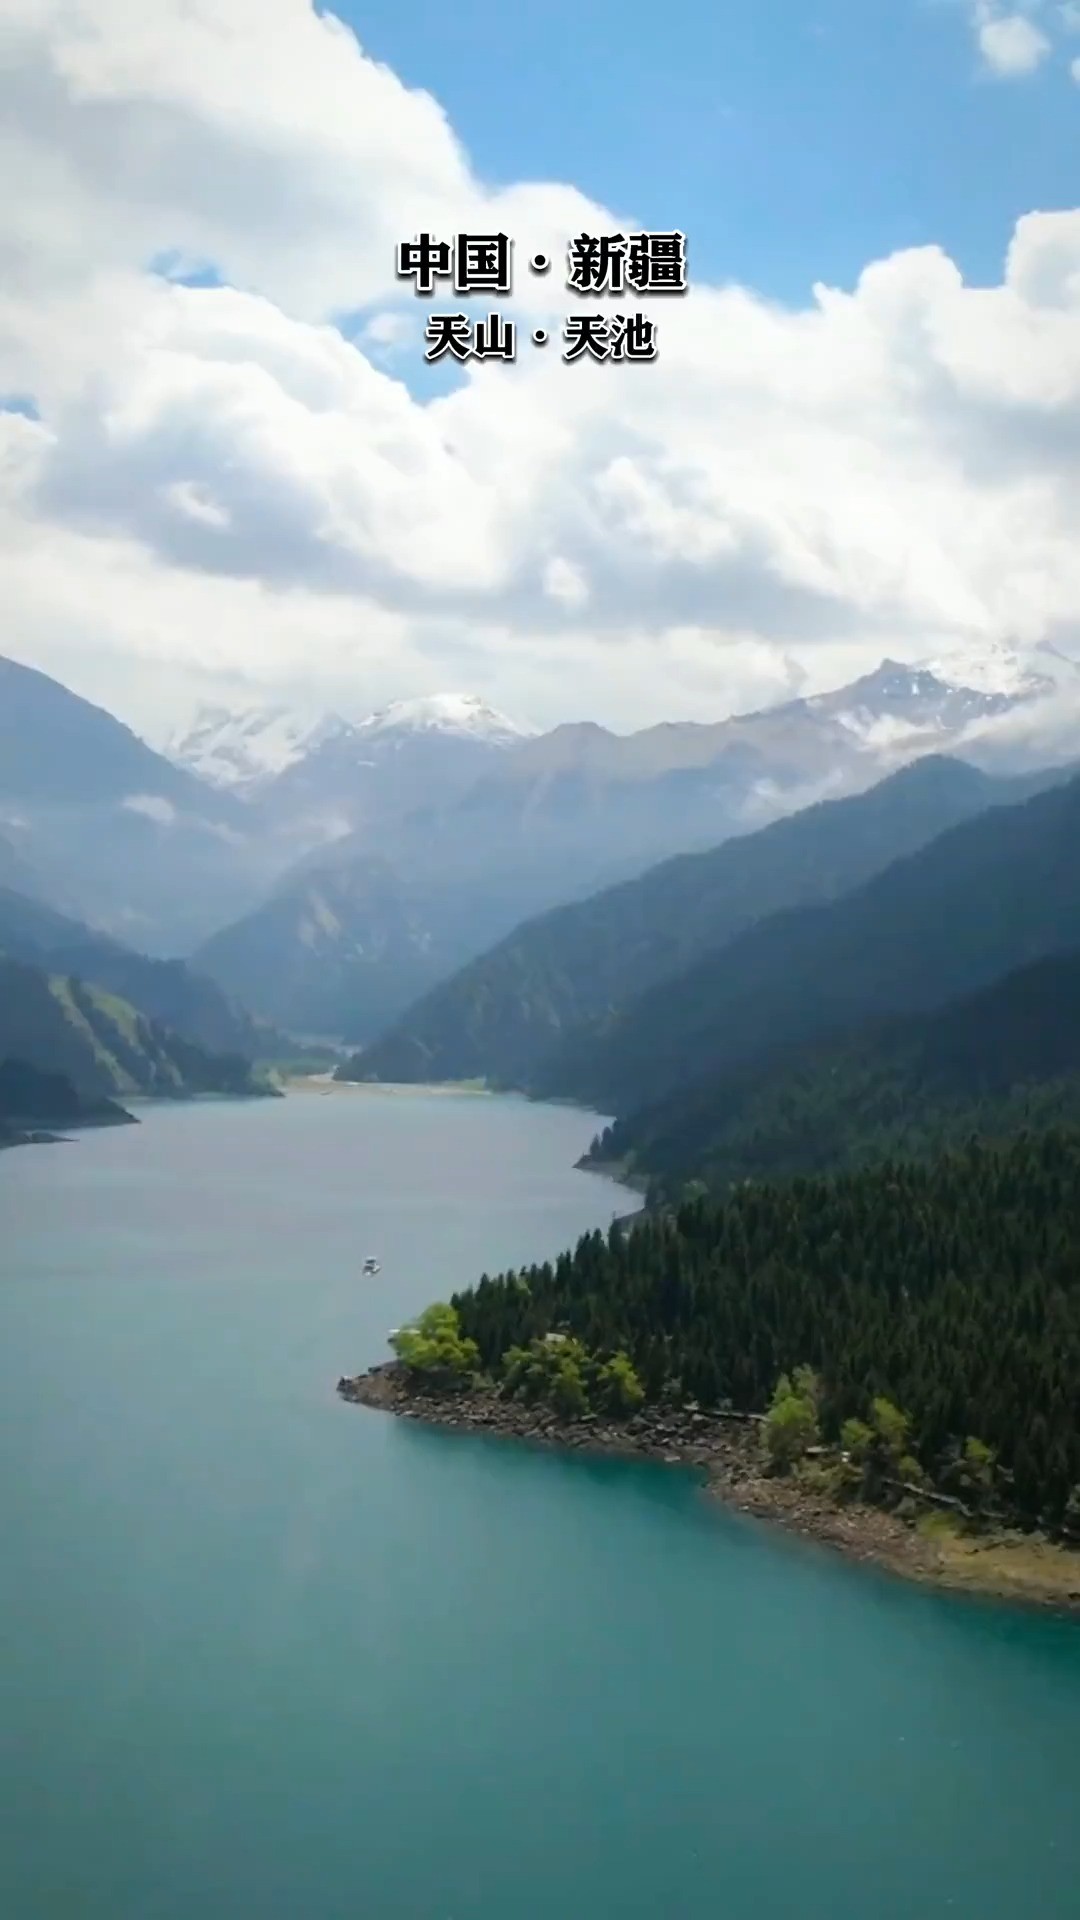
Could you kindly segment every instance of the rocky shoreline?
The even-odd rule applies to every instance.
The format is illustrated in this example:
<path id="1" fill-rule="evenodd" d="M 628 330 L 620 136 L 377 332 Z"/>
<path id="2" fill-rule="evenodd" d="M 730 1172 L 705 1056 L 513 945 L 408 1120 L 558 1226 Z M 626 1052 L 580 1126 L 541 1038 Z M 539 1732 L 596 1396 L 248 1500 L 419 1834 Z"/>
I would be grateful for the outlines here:
<path id="1" fill-rule="evenodd" d="M 346 1401 L 452 1430 L 482 1433 L 563 1451 L 643 1458 L 694 1468 L 704 1477 L 711 1492 L 735 1510 L 768 1521 L 839 1550 L 847 1556 L 923 1582 L 1061 1611 L 1080 1612 L 1080 1554 L 1037 1536 L 1009 1533 L 963 1535 L 952 1531 L 928 1532 L 897 1513 L 859 1503 L 839 1503 L 799 1478 L 779 1478 L 762 1471 L 758 1416 L 717 1412 L 689 1403 L 684 1408 L 644 1410 L 623 1421 L 594 1413 L 563 1420 L 548 1408 L 503 1399 L 491 1390 L 438 1393 L 418 1390 L 396 1361 L 338 1381 L 337 1393 Z"/>
<path id="2" fill-rule="evenodd" d="M 84 1112 L 61 1119 L 0 1116 L 0 1149 L 18 1146 L 54 1144 L 71 1144 L 76 1135 L 85 1130 L 138 1123 L 136 1117 L 113 1100 L 104 1100 Z"/>

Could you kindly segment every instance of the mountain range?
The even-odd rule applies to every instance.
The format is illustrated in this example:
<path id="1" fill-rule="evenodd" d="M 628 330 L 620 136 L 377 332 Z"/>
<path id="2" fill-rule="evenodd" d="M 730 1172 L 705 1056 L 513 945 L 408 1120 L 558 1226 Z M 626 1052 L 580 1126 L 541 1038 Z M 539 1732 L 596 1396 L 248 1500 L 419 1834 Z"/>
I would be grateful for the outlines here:
<path id="1" fill-rule="evenodd" d="M 354 756 L 351 765 L 377 764 L 388 748 L 396 754 L 413 738 L 471 739 L 479 744 L 513 745 L 529 732 L 472 695 L 444 694 L 396 702 L 353 723 L 334 713 L 305 717 L 280 706 L 235 711 L 219 706 L 201 706 L 189 722 L 171 731 L 162 750 L 177 765 L 215 786 L 252 793 L 304 762 L 318 784 L 316 769 L 342 766 L 347 752 Z"/>
<path id="2" fill-rule="evenodd" d="M 840 690 L 717 722 L 661 723 L 623 737 L 585 720 L 536 734 L 466 694 L 405 701 L 360 718 L 217 709 L 173 729 L 160 753 L 111 716 L 31 668 L 0 661 L 0 883 L 141 954 L 186 958 L 259 1016 L 297 1031 L 372 1043 L 418 995 L 510 933 L 520 921 L 639 875 L 670 856 L 712 848 L 829 797 L 859 794 L 910 760 L 950 751 L 995 768 L 1038 763 L 1039 713 L 1061 711 L 1080 691 L 1080 669 L 1048 648 L 988 648 L 967 659 L 946 658 L 916 669 L 891 660 Z"/>
<path id="3" fill-rule="evenodd" d="M 455 1296 L 450 1306 L 486 1365 L 548 1367 L 552 1405 L 578 1409 L 617 1360 L 640 1400 L 758 1410 L 773 1396 L 767 1432 L 799 1386 L 834 1473 L 889 1431 L 904 1492 L 953 1503 L 957 1471 L 973 1463 L 997 1515 L 1080 1534 L 1077 1340 L 1069 1341 L 1080 1145 L 1080 780 L 1071 732 L 1080 676 L 1059 654 L 994 650 L 966 661 L 882 666 L 845 688 L 715 724 L 659 725 L 622 738 L 584 721 L 530 736 L 474 700 L 444 695 L 356 720 L 207 715 L 160 753 L 53 682 L 8 665 L 0 684 L 0 1147 L 40 1138 L 43 1129 L 123 1121 L 118 1098 L 274 1091 L 251 1057 L 282 1040 L 243 1008 L 313 1032 L 352 1033 L 363 1043 L 341 1078 L 478 1078 L 617 1114 L 584 1161 L 647 1186 L 649 1205 L 639 1230 L 589 1234 L 573 1254 Z M 142 950 L 174 939 L 184 959 Z"/>
<path id="4" fill-rule="evenodd" d="M 622 737 L 587 721 L 529 735 L 476 702 L 405 703 L 356 726 L 332 725 L 258 791 L 258 805 L 274 837 L 302 850 L 261 902 L 196 949 L 197 965 L 276 1023 L 366 1044 L 416 997 L 509 933 L 521 920 L 641 873 L 672 854 L 709 848 L 831 795 L 859 793 L 911 759 L 963 745 L 969 756 L 1008 769 L 1008 723 L 1062 697 L 1080 697 L 1080 670 L 1046 648 L 1023 657 L 991 649 L 980 663 L 939 661 L 937 673 L 889 663 L 839 691 L 723 722 L 662 724 Z M 960 671 L 981 684 L 962 685 Z"/>
<path id="5" fill-rule="evenodd" d="M 927 756 L 859 795 L 818 804 L 709 851 L 673 858 L 637 878 L 518 925 L 506 939 L 433 989 L 369 1049 L 362 1050 L 342 1073 L 393 1081 L 483 1078 L 494 1084 L 531 1087 L 540 1076 L 557 1091 L 560 1068 L 551 1055 L 578 1059 L 597 1043 L 597 1036 L 645 991 L 680 974 L 757 922 L 783 909 L 833 899 L 961 821 L 997 803 L 1020 798 L 1051 775 L 996 777 L 942 756 Z"/>

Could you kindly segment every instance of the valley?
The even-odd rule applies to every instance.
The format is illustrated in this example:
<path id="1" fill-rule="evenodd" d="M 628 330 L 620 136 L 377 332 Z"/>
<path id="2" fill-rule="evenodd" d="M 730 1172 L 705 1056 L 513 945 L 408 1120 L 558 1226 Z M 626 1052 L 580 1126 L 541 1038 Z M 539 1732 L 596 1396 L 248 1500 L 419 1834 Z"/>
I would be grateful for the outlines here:
<path id="1" fill-rule="evenodd" d="M 0 1920 L 790 1920 L 1077 1920 L 1080 1857 L 1080 205 L 1075 204 L 1080 0 L 921 0 L 456 9 L 363 0 L 0 0 L 0 1273 Z"/>
<path id="2" fill-rule="evenodd" d="M 713 722 L 659 724 L 623 737 L 587 721 L 537 733 L 465 694 L 402 702 L 363 718 L 204 708 L 153 748 L 117 719 L 16 660 L 0 661 L 0 883 L 147 956 L 190 960 L 265 1023 L 371 1046 L 423 995 L 533 918 L 634 879 L 670 857 L 703 853 L 826 800 L 862 793 L 913 760 L 949 754 L 1006 779 L 1064 762 L 1053 717 L 1080 670 L 1048 645 L 1018 653 L 1002 648 L 914 670 L 892 660 L 840 690 Z M 1040 725 L 1057 749 L 1037 753 Z"/>
<path id="3" fill-rule="evenodd" d="M 536 734 L 467 695 L 403 702 L 361 720 L 209 712 L 159 753 L 63 689 L 10 668 L 25 727 L 61 716 L 71 748 L 57 783 L 9 755 L 0 913 L 0 1048 L 10 1144 L 47 1135 L 48 1108 L 76 1129 L 125 1119 L 124 1098 L 257 1097 L 294 1087 L 377 1096 L 382 1115 L 493 1088 L 612 1115 L 578 1163 L 640 1189 L 645 1213 L 543 1266 L 483 1278 L 395 1334 L 395 1412 L 423 1412 L 436 1389 L 450 1422 L 573 1439 L 574 1421 L 646 1419 L 653 1435 L 697 1408 L 755 1419 L 772 1454 L 717 1473 L 731 1495 L 851 1536 L 893 1541 L 944 1502 L 960 1515 L 960 1544 L 1013 1528 L 1068 1554 L 1080 1522 L 1080 1431 L 1072 1420 L 1075 1304 L 1067 1285 L 1080 1091 L 1080 775 L 1052 725 L 1040 759 L 1035 719 L 1068 699 L 1072 662 L 1038 647 L 1023 658 L 999 649 L 963 667 L 883 665 L 848 687 L 718 722 L 658 726 L 624 737 L 583 722 Z M 122 926 L 144 925 L 153 908 L 125 826 L 95 845 L 104 911 L 83 918 L 50 886 L 67 808 L 74 819 L 81 754 L 85 799 L 154 831 L 153 889 L 173 902 L 173 929 L 208 907 L 189 831 L 212 835 L 248 909 L 166 958 L 118 929 L 110 904 L 130 885 Z M 81 815 L 67 849 L 86 889 Z M 991 1320 L 1007 1357 L 1008 1385 L 995 1366 Z M 834 1260 L 844 1276 L 839 1304 L 828 1289 Z M 1055 1322 L 1052 1348 L 1032 1330 Z M 1023 750 L 1008 750 L 1018 714 Z"/>

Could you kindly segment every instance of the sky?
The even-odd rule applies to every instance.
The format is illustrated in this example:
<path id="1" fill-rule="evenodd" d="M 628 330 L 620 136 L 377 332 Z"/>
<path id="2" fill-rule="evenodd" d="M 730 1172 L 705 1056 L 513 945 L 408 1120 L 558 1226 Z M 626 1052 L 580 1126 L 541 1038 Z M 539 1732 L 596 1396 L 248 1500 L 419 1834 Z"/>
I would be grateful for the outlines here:
<path id="1" fill-rule="evenodd" d="M 349 0 L 335 9 L 270 0 L 3 0 L 0 35 L 0 223 L 0 645 L 162 740 L 199 701 L 362 713 L 396 698 L 461 688 L 536 726 L 587 716 L 623 730 L 667 719 L 710 719 L 840 683 L 879 662 L 1042 640 L 1080 649 L 1080 181 L 1080 5 L 1048 0 L 678 0 L 497 10 L 479 0 Z M 691 285 L 687 296 L 632 300 L 657 327 L 654 363 L 563 364 L 559 330 L 582 302 L 562 284 L 566 244 L 577 233 L 684 231 Z M 494 304 L 519 323 L 516 363 L 424 367 L 426 313 L 462 303 L 419 300 L 393 271 L 400 239 L 504 230 L 515 240 L 513 296 L 465 303 L 474 318 Z M 556 263 L 541 279 L 523 265 L 540 248 Z"/>

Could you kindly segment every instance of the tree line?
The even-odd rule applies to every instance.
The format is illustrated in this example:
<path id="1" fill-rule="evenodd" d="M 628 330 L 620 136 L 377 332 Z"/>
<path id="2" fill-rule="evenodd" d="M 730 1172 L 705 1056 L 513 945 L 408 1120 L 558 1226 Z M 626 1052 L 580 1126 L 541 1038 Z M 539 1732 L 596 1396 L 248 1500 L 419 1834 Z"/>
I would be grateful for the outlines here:
<path id="1" fill-rule="evenodd" d="M 748 1412 L 771 1407 L 782 1377 L 812 1379 L 814 1431 L 856 1457 L 880 1455 L 882 1407 L 892 1408 L 903 1427 L 888 1438 L 894 1454 L 937 1486 L 978 1478 L 991 1460 L 1000 1497 L 1023 1521 L 1057 1526 L 1076 1509 L 1080 1472 L 1080 1132 L 1062 1128 L 995 1145 L 975 1141 L 926 1163 L 889 1161 L 868 1169 L 774 1185 L 749 1181 L 719 1200 L 702 1193 L 630 1227 L 589 1234 L 556 1261 L 482 1280 L 452 1299 L 455 1337 L 468 1344 L 469 1365 L 503 1379 L 510 1359 L 524 1374 L 541 1352 L 557 1370 L 562 1337 L 575 1343 L 569 1356 L 593 1378 L 618 1355 L 646 1402 L 674 1396 Z M 798 1409 L 783 1416 L 799 1427 Z"/>

